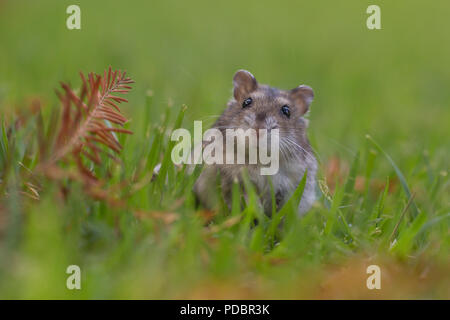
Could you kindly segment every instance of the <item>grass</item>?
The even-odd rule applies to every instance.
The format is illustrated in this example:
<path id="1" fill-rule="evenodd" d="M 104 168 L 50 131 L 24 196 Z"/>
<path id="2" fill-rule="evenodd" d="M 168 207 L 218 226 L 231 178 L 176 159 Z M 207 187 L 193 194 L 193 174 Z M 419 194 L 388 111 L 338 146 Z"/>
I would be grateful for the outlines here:
<path id="1" fill-rule="evenodd" d="M 382 11 L 382 31 L 368 31 L 365 26 L 365 9 L 373 2 L 353 1 L 336 4 L 326 1 L 238 2 L 214 3 L 210 1 L 155 1 L 128 5 L 118 1 L 78 1 L 82 11 L 82 31 L 70 31 L 65 28 L 65 9 L 72 1 L 0 1 L 0 103 L 2 132 L 0 142 L 0 298 L 417 298 L 449 298 L 450 207 L 448 171 L 449 83 L 450 28 L 445 22 L 450 10 L 447 1 L 436 1 L 432 8 L 421 1 L 378 1 Z M 316 98 L 311 107 L 309 135 L 320 160 L 318 201 L 303 219 L 296 219 L 290 205 L 276 214 L 288 218 L 282 229 L 260 212 L 252 199 L 241 212 L 239 190 L 234 187 L 232 212 L 220 204 L 214 212 L 195 207 L 191 189 L 199 170 L 190 175 L 171 166 L 169 134 L 176 127 L 192 128 L 193 120 L 204 120 L 204 127 L 211 124 L 230 96 L 232 73 L 241 68 L 249 69 L 260 82 L 288 89 L 304 83 L 314 87 Z M 103 165 L 94 167 L 95 173 L 106 181 L 103 187 L 124 202 L 120 207 L 88 197 L 81 183 L 64 181 L 69 191 L 63 199 L 59 182 L 46 179 L 37 201 L 19 193 L 24 171 L 33 170 L 38 162 L 35 138 L 39 121 L 27 108 L 34 97 L 42 102 L 44 132 L 52 132 L 51 121 L 60 107 L 54 92 L 60 80 L 79 88 L 78 72 L 100 72 L 109 65 L 126 70 L 136 82 L 123 111 L 132 120 L 124 126 L 135 133 L 131 136 L 117 135 L 123 147 L 120 166 L 102 156 Z M 73 263 L 82 267 L 82 291 L 66 290 L 66 268 Z M 382 290 L 366 289 L 366 268 L 373 263 L 382 267 Z M 32 119 L 8 140 L 6 132 L 17 108 Z M 151 180 L 151 171 L 160 162 L 162 174 Z"/>

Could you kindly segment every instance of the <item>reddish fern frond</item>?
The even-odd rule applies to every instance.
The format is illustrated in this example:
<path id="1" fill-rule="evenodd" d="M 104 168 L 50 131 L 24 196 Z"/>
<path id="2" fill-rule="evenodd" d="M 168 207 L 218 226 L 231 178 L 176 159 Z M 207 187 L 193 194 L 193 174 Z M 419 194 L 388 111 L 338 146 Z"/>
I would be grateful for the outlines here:
<path id="1" fill-rule="evenodd" d="M 130 84 L 135 83 L 132 79 L 126 76 L 126 72 L 114 71 L 110 68 L 104 71 L 103 77 L 90 72 L 86 77 L 80 72 L 82 83 L 79 96 L 67 83 L 61 83 L 62 91 L 57 93 L 62 105 L 61 123 L 52 152 L 44 163 L 44 167 L 50 167 L 60 160 L 66 159 L 71 155 L 77 165 L 81 175 L 89 180 L 95 180 L 95 176 L 84 166 L 82 158 L 86 158 L 97 164 L 101 164 L 101 153 L 105 154 L 111 158 L 117 160 L 115 156 L 107 152 L 107 148 L 117 154 L 121 152 L 122 147 L 116 137 L 116 133 L 132 134 L 131 131 L 121 128 L 128 120 L 122 115 L 119 105 L 123 102 L 128 102 L 128 100 L 117 95 L 128 93 L 131 88 Z"/>

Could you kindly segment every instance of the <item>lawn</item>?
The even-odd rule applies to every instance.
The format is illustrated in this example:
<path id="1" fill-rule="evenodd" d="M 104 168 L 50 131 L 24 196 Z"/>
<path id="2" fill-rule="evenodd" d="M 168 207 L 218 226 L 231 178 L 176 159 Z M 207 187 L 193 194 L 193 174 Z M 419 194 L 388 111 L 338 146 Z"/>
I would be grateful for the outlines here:
<path id="1" fill-rule="evenodd" d="M 433 1 L 433 5 L 420 1 L 236 1 L 136 1 L 0 0 L 0 117 L 2 132 L 0 150 L 0 298 L 116 299 L 235 298 L 291 299 L 350 298 L 413 298 L 450 299 L 450 186 L 448 172 L 450 138 L 450 46 L 449 1 Z M 231 96 L 233 73 L 242 68 L 250 70 L 260 82 L 289 90 L 303 83 L 313 87 L 316 95 L 309 114 L 309 136 L 319 161 L 318 201 L 301 220 L 287 207 L 285 224 L 274 231 L 272 220 L 265 218 L 251 199 L 244 209 L 234 205 L 231 211 L 220 202 L 213 211 L 196 206 L 191 189 L 198 171 L 190 175 L 170 163 L 170 134 L 177 126 L 192 129 L 194 120 L 202 120 L 204 128 L 212 124 Z M 103 154 L 99 165 L 84 157 L 83 163 L 101 182 L 94 191 L 68 174 L 77 170 L 74 161 L 57 161 L 58 177 L 40 173 L 40 132 L 54 134 L 62 108 L 54 89 L 62 93 L 60 82 L 68 83 L 76 92 L 83 85 L 78 72 L 102 74 L 109 67 L 124 70 L 135 82 L 120 109 L 129 121 L 123 126 L 134 134 L 116 134 L 123 148 L 115 162 Z M 81 30 L 66 29 L 66 6 L 77 3 L 81 9 Z M 366 8 L 373 3 L 381 7 L 382 30 L 368 30 Z M 381 270 L 381 290 L 368 290 L 366 267 L 377 264 Z M 78 265 L 81 270 L 81 290 L 67 290 L 67 266 Z M 163 174 L 152 177 L 153 168 L 162 162 Z"/>

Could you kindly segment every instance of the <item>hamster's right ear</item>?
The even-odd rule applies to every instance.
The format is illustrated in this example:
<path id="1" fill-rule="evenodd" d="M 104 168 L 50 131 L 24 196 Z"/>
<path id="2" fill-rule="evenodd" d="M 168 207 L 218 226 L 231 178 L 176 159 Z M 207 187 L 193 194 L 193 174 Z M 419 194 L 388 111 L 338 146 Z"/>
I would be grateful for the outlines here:
<path id="1" fill-rule="evenodd" d="M 238 70 L 235 74 L 233 78 L 233 84 L 234 88 L 233 92 L 234 96 L 237 101 L 241 101 L 247 98 L 249 94 L 257 89 L 257 82 L 255 78 L 249 71 L 243 70 Z"/>
<path id="2" fill-rule="evenodd" d="M 296 105 L 300 108 L 301 112 L 302 115 L 308 112 L 309 108 L 310 105 L 313 100 L 314 96 L 314 92 L 312 88 L 306 85 L 301 85 L 291 90 L 290 91 L 290 96 Z"/>

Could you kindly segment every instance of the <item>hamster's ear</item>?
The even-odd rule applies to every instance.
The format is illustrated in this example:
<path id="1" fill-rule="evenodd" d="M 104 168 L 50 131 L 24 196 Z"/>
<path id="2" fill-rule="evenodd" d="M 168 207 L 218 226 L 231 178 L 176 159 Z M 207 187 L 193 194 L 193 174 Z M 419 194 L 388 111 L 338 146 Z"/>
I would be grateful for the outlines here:
<path id="1" fill-rule="evenodd" d="M 314 96 L 314 93 L 312 88 L 306 85 L 300 85 L 290 91 L 290 97 L 296 105 L 300 108 L 301 112 L 302 115 L 308 112 L 309 108 L 310 105 L 313 100 Z"/>
<path id="2" fill-rule="evenodd" d="M 257 89 L 257 82 L 254 76 L 249 72 L 245 70 L 238 70 L 235 74 L 233 78 L 233 84 L 234 88 L 233 92 L 234 96 L 237 101 L 241 101 L 247 98 L 250 93 Z"/>

